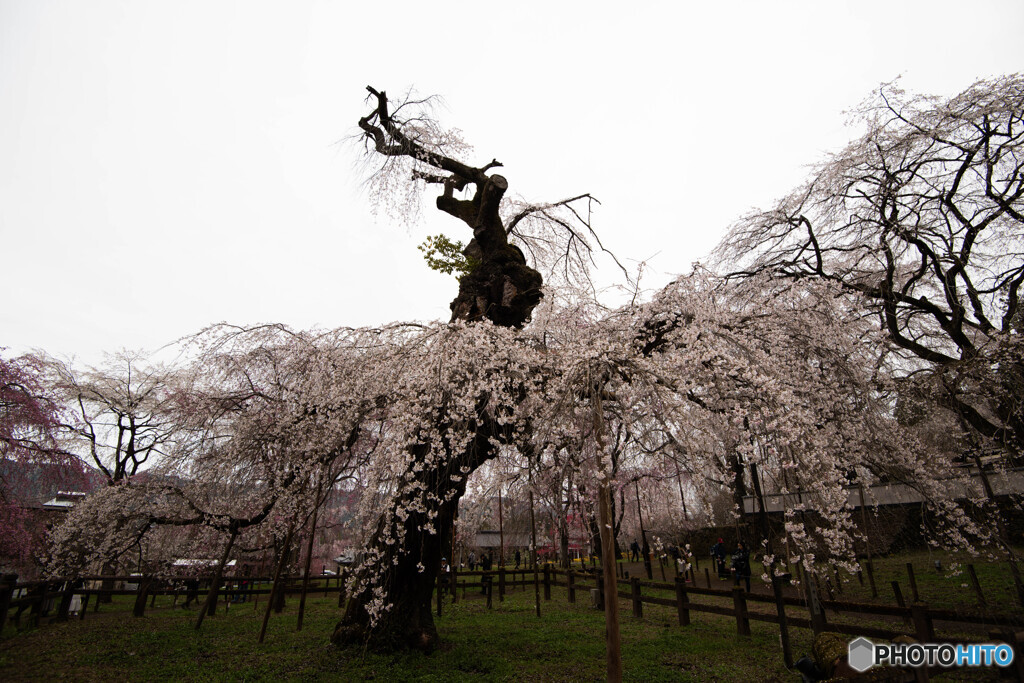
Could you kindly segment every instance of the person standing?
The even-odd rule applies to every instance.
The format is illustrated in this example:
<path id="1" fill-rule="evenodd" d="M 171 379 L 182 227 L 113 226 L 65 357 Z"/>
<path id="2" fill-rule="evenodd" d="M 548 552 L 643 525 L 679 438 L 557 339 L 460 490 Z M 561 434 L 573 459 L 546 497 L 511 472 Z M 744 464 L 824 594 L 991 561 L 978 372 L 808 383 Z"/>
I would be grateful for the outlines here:
<path id="1" fill-rule="evenodd" d="M 490 572 L 492 565 L 492 556 L 488 553 L 484 553 L 481 558 L 481 567 L 484 572 Z M 492 578 L 489 574 L 484 574 L 481 578 L 481 582 L 482 594 L 486 595 Z"/>
<path id="2" fill-rule="evenodd" d="M 734 574 L 735 585 L 739 587 L 741 578 L 745 580 L 745 590 L 749 593 L 751 589 L 750 578 L 750 574 L 749 551 L 743 541 L 738 541 L 737 546 L 731 557 L 732 570 Z"/>
<path id="3" fill-rule="evenodd" d="M 639 558 L 641 551 L 640 546 L 635 539 L 630 546 L 630 561 L 634 562 L 639 560 Z"/>
<path id="4" fill-rule="evenodd" d="M 726 565 L 726 548 L 723 539 L 719 538 L 717 543 L 712 546 L 711 551 L 711 555 L 715 563 L 718 575 L 720 579 L 727 579 L 729 575 Z"/>

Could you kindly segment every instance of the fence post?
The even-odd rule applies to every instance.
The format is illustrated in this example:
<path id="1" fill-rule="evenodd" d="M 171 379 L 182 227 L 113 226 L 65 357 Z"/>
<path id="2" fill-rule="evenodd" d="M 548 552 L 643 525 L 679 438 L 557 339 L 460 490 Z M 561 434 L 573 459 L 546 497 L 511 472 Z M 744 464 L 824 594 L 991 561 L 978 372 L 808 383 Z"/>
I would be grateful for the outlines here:
<path id="1" fill-rule="evenodd" d="M 81 609 L 79 615 L 79 620 L 83 621 L 85 618 L 90 597 L 91 597 L 91 593 L 84 593 L 82 600 Z"/>
<path id="2" fill-rule="evenodd" d="M 932 621 L 928 613 L 927 604 L 916 601 L 911 606 L 911 610 L 914 626 L 916 638 L 921 642 L 935 642 L 935 636 Z"/>
<path id="3" fill-rule="evenodd" d="M 775 565 L 769 569 L 771 572 L 771 584 L 776 606 L 777 614 L 779 620 L 780 638 L 784 656 L 784 662 L 788 668 L 792 669 L 793 663 L 786 615 L 782 589 L 780 579 L 775 573 Z"/>
<path id="4" fill-rule="evenodd" d="M 876 586 L 872 560 L 871 562 L 870 558 L 866 566 L 869 582 L 871 589 L 873 599 L 878 597 L 878 592 Z"/>
<path id="5" fill-rule="evenodd" d="M 734 609 L 737 621 L 737 633 L 741 636 L 750 636 L 751 634 L 746 602 L 742 587 L 737 586 L 733 588 Z"/>
<path id="6" fill-rule="evenodd" d="M 0 579 L 0 631 L 2 631 L 6 623 L 7 615 L 17 580 L 17 574 L 5 574 Z"/>
<path id="7" fill-rule="evenodd" d="M 630 580 L 632 603 L 632 608 L 633 616 L 637 618 L 642 618 L 643 614 L 643 610 L 641 596 L 641 589 L 638 577 L 632 577 Z"/>
<path id="8" fill-rule="evenodd" d="M 690 621 L 688 606 L 688 598 L 686 590 L 686 580 L 682 577 L 676 577 L 675 581 L 676 601 L 679 625 L 685 626 L 689 625 Z"/>
<path id="9" fill-rule="evenodd" d="M 458 581 L 457 566 L 454 562 L 451 566 L 451 584 L 452 600 L 453 604 L 457 603 L 458 599 L 457 589 L 458 587 Z"/>
<path id="10" fill-rule="evenodd" d="M 551 600 L 551 572 L 550 574 L 551 565 L 546 563 L 543 570 L 544 594 L 544 598 L 547 602 Z"/>
<path id="11" fill-rule="evenodd" d="M 28 625 L 31 627 L 38 627 L 40 615 L 42 612 L 47 591 L 47 583 L 42 583 L 27 590 L 27 597 L 32 598 L 29 609 Z"/>
<path id="12" fill-rule="evenodd" d="M 804 572 L 805 582 L 805 591 L 813 632 L 816 635 L 827 629 L 827 619 L 823 608 L 820 601 L 816 584 L 809 572 Z"/>
<path id="13" fill-rule="evenodd" d="M 137 590 L 138 591 L 133 609 L 133 617 L 140 617 L 144 616 L 145 607 L 151 580 L 149 577 L 140 577 Z"/>
<path id="14" fill-rule="evenodd" d="M 443 568 L 437 572 L 436 589 L 436 604 L 437 615 L 440 619 L 442 615 L 442 610 L 444 586 L 444 576 Z"/>
<path id="15" fill-rule="evenodd" d="M 575 602 L 575 572 L 570 568 L 567 572 L 567 589 L 568 601 L 570 604 Z"/>
<path id="16" fill-rule="evenodd" d="M 597 570 L 595 574 L 597 580 L 598 598 L 598 610 L 605 611 L 605 593 L 603 577 L 603 571 Z"/>
<path id="17" fill-rule="evenodd" d="M 899 584 L 897 581 L 892 581 L 891 584 L 897 603 L 902 608 L 906 608 L 907 606 Z M 912 620 L 908 617 L 904 617 L 904 621 L 908 626 L 912 624 Z"/>
<path id="18" fill-rule="evenodd" d="M 81 580 L 69 580 L 65 584 L 64 589 L 58 611 L 54 621 L 58 622 L 67 621 L 69 617 L 70 606 L 73 599 L 74 594 L 81 583 Z"/>
<path id="19" fill-rule="evenodd" d="M 711 582 L 709 570 L 706 566 L 704 570 L 707 586 L 708 589 L 711 589 Z"/>
<path id="20" fill-rule="evenodd" d="M 1017 594 L 1018 603 L 1024 608 L 1024 580 L 1022 580 L 1021 574 L 1017 564 L 1012 558 L 1008 563 L 1010 568 Z"/>
<path id="21" fill-rule="evenodd" d="M 988 607 L 985 599 L 974 567 L 972 564 L 968 564 L 967 569 L 970 579 L 977 597 L 979 605 L 983 608 Z"/>
<path id="22" fill-rule="evenodd" d="M 906 567 L 911 587 L 913 602 L 920 602 L 920 596 L 919 594 L 913 567 L 912 562 L 907 562 Z"/>
<path id="23" fill-rule="evenodd" d="M 498 569 L 498 583 L 499 601 L 503 602 L 505 594 L 506 586 L 506 578 L 504 565 Z"/>
<path id="24" fill-rule="evenodd" d="M 488 609 L 492 609 L 492 601 L 493 585 L 492 576 L 486 571 L 482 579 L 485 583 L 486 599 L 486 605 Z"/>

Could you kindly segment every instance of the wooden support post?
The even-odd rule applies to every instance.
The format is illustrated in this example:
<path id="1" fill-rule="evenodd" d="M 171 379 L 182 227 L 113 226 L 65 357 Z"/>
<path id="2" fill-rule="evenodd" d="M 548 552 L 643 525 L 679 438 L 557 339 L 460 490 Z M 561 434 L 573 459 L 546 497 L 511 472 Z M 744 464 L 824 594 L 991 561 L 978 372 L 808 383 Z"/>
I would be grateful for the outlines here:
<path id="1" fill-rule="evenodd" d="M 567 599 L 570 604 L 575 603 L 576 598 L 575 593 L 575 572 L 570 568 L 567 573 Z"/>
<path id="2" fill-rule="evenodd" d="M 5 574 L 0 579 L 0 632 L 2 632 L 7 620 L 8 612 L 17 581 L 17 574 Z"/>
<path id="3" fill-rule="evenodd" d="M 207 597 L 201 610 L 198 618 L 197 623 L 202 621 L 203 617 L 203 611 L 206 610 L 206 613 L 210 616 L 215 616 L 217 603 L 220 593 L 220 584 L 218 583 L 215 591 L 214 586 L 215 582 L 211 580 L 208 583 L 208 590 Z"/>
<path id="4" fill-rule="evenodd" d="M 793 665 L 793 661 L 788 629 L 788 623 L 785 611 L 785 607 L 782 588 L 780 578 L 774 574 L 774 567 L 770 568 L 771 574 L 771 584 L 777 612 L 780 635 L 780 641 L 783 651 L 785 665 L 792 670 Z"/>
<path id="5" fill-rule="evenodd" d="M 28 593 L 28 597 L 32 598 L 29 612 L 28 625 L 34 629 L 39 626 L 39 620 L 41 613 L 47 590 L 47 584 L 40 584 L 39 586 L 29 589 Z"/>
<path id="6" fill-rule="evenodd" d="M 232 526 L 229 533 L 229 538 L 214 572 L 206 599 L 199 612 L 195 626 L 197 632 L 201 627 L 205 615 L 214 616 L 218 595 L 223 577 L 224 568 L 230 555 L 231 550 L 239 532 L 238 529 Z"/>
<path id="7" fill-rule="evenodd" d="M 489 573 L 485 573 L 484 578 L 485 583 L 486 599 L 486 605 L 488 609 L 492 609 L 492 602 L 493 584 L 492 577 Z"/>
<path id="8" fill-rule="evenodd" d="M 979 607 L 986 608 L 987 604 L 985 599 L 974 567 L 972 564 L 968 564 L 967 567 L 968 574 L 977 597 Z"/>
<path id="9" fill-rule="evenodd" d="M 60 622 L 67 621 L 71 602 L 76 588 L 80 582 L 69 580 L 64 583 L 64 589 L 61 596 L 61 600 L 57 614 L 53 620 L 55 622 Z"/>
<path id="10" fill-rule="evenodd" d="M 529 496 L 531 533 L 531 546 L 530 550 L 531 556 L 531 560 L 530 565 L 532 569 L 534 578 L 534 597 L 536 615 L 539 619 L 541 615 L 540 608 L 540 593 L 537 561 L 538 547 L 536 537 L 536 527 L 535 520 L 533 491 L 531 489 Z"/>
<path id="11" fill-rule="evenodd" d="M 436 609 L 438 618 L 442 617 L 442 610 L 444 586 L 443 584 L 444 580 L 444 575 L 443 571 L 438 571 L 436 585 Z"/>
<path id="12" fill-rule="evenodd" d="M 641 597 L 641 588 L 638 577 L 632 577 L 630 581 L 633 617 L 642 618 L 643 614 L 643 605 Z"/>
<path id="13" fill-rule="evenodd" d="M 897 604 L 902 608 L 906 608 L 907 606 L 899 584 L 897 581 L 892 581 L 891 584 Z M 908 617 L 904 617 L 904 621 L 908 626 L 912 624 L 912 620 Z"/>
<path id="14" fill-rule="evenodd" d="M 133 617 L 143 617 L 149 590 L 153 578 L 147 576 L 141 578 L 138 585 L 137 594 L 133 610 Z"/>
<path id="15" fill-rule="evenodd" d="M 262 624 L 258 640 L 261 645 L 264 640 L 269 620 L 271 610 L 275 602 L 275 595 L 278 591 L 283 594 L 284 590 L 284 586 L 280 584 L 284 567 L 287 561 L 292 537 L 294 530 L 294 525 L 287 532 L 279 560 L 276 568 L 273 582 Z"/>
<path id="16" fill-rule="evenodd" d="M 812 629 L 815 635 L 827 630 L 827 619 L 823 608 L 819 599 L 816 583 L 808 572 L 803 572 L 806 579 L 804 584 L 807 603 L 810 615 L 810 620 L 812 625 Z"/>
<path id="17" fill-rule="evenodd" d="M 706 580 L 707 588 L 710 589 L 711 587 L 711 582 L 709 570 L 706 566 L 704 570 Z"/>
<path id="18" fill-rule="evenodd" d="M 83 621 L 85 618 L 88 605 L 91 595 L 89 593 L 85 593 L 82 599 L 82 603 L 81 608 L 79 615 L 79 620 Z"/>
<path id="19" fill-rule="evenodd" d="M 547 562 L 543 569 L 543 574 L 544 596 L 545 601 L 551 601 L 551 572 L 550 574 L 551 565 Z"/>
<path id="20" fill-rule="evenodd" d="M 310 582 L 311 563 L 315 538 L 315 534 L 318 518 L 319 506 L 321 502 L 321 494 L 323 482 L 322 478 L 318 479 L 316 496 L 314 499 L 312 515 L 308 537 L 305 563 L 303 573 L 302 588 L 301 588 L 296 631 L 301 631 L 303 626 L 305 609 L 305 604 Z"/>
<path id="21" fill-rule="evenodd" d="M 750 636 L 751 634 L 746 602 L 745 596 L 742 587 L 737 586 L 732 589 L 734 604 L 734 608 L 737 621 L 737 633 L 741 636 Z"/>
<path id="22" fill-rule="evenodd" d="M 458 599 L 458 582 L 457 565 L 453 563 L 451 566 L 451 572 L 452 580 L 451 586 L 452 600 L 453 604 L 457 603 Z"/>
<path id="23" fill-rule="evenodd" d="M 873 565 L 870 542 L 868 532 L 868 527 L 865 495 L 863 483 L 859 483 L 859 488 L 860 502 L 862 521 L 862 530 L 864 537 L 865 552 L 867 560 L 867 568 L 869 580 L 873 598 L 877 598 L 878 594 L 874 578 Z"/>
<path id="24" fill-rule="evenodd" d="M 686 580 L 682 577 L 676 577 L 675 581 L 676 601 L 679 626 L 688 626 L 690 622 L 689 610 L 688 607 L 689 603 L 686 588 Z"/>
<path id="25" fill-rule="evenodd" d="M 1024 581 L 1022 578 L 1021 573 L 1015 560 L 1009 559 L 1008 563 L 1016 590 L 1018 603 L 1024 608 Z"/>
<path id="26" fill-rule="evenodd" d="M 921 598 L 919 593 L 912 563 L 907 561 L 906 567 L 911 588 L 913 602 L 920 602 Z"/>
<path id="27" fill-rule="evenodd" d="M 897 581 L 892 581 L 891 584 L 897 604 L 901 607 L 906 607 L 906 603 L 899 584 Z"/>
<path id="28" fill-rule="evenodd" d="M 878 597 L 878 593 L 876 585 L 873 567 L 873 563 L 869 557 L 866 567 L 867 570 L 869 583 L 871 590 L 873 599 Z"/>
<path id="29" fill-rule="evenodd" d="M 911 611 L 915 632 L 915 636 L 919 642 L 926 643 L 930 643 L 935 641 L 935 635 L 932 621 L 928 613 L 927 604 L 920 602 L 915 602 L 911 604 Z"/>
<path id="30" fill-rule="evenodd" d="M 506 575 L 505 568 L 501 566 L 498 571 L 498 585 L 499 601 L 503 603 L 506 589 Z"/>

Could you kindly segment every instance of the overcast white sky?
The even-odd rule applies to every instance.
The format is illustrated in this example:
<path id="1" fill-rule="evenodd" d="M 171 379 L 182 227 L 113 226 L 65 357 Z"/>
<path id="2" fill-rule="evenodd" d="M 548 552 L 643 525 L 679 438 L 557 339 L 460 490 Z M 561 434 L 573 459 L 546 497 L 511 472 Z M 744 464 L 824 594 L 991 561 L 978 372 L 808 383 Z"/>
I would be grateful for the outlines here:
<path id="1" fill-rule="evenodd" d="M 0 240 L 4 281 L 0 341 L 10 354 L 35 348 L 96 362 L 103 351 L 157 347 L 215 322 L 251 323 L 277 321 L 304 328 L 446 318 L 456 281 L 427 269 L 415 245 L 440 230 L 465 241 L 462 224 L 439 214 L 412 228 L 372 219 L 351 147 L 338 145 L 367 110 L 364 86 L 444 95 L 443 122 L 461 128 L 476 150 L 475 163 L 501 159 L 511 191 L 540 202 L 589 191 L 602 201 L 594 226 L 622 260 L 650 260 L 649 286 L 658 286 L 706 255 L 730 223 L 753 207 L 768 205 L 804 179 L 808 166 L 857 135 L 843 115 L 882 83 L 901 75 L 905 90 L 954 95 L 978 78 L 1024 70 L 1024 1 L 954 2 L 584 2 L 447 3 L 433 2 L 189 2 L 0 0 Z"/>

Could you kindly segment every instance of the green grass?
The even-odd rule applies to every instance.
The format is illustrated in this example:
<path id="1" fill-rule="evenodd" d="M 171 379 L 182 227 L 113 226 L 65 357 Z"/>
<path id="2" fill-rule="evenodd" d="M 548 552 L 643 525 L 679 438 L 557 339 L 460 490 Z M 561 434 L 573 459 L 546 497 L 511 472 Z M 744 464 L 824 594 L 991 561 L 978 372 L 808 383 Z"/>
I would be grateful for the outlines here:
<path id="1" fill-rule="evenodd" d="M 1006 562 L 987 562 L 980 559 L 925 551 L 916 551 L 889 557 L 873 558 L 875 581 L 880 600 L 892 604 L 895 600 L 891 582 L 897 581 L 907 602 L 913 599 L 906 563 L 912 562 L 921 600 L 936 608 L 982 610 L 966 570 L 966 564 L 973 564 L 988 608 L 1004 612 L 1018 603 L 1010 569 Z M 870 585 L 865 571 L 863 587 L 855 577 L 844 576 L 843 595 L 835 598 L 862 601 L 871 601 Z M 950 568 L 954 562 L 961 564 L 959 572 L 951 572 Z M 941 561 L 942 570 L 935 570 L 935 560 Z"/>
<path id="2" fill-rule="evenodd" d="M 605 679 L 604 615 L 590 608 L 587 592 L 578 590 L 578 604 L 568 605 L 564 589 L 553 589 L 551 602 L 541 601 L 541 618 L 535 616 L 532 589 L 518 588 L 488 610 L 478 593 L 468 592 L 469 599 L 445 605 L 444 616 L 437 621 L 443 643 L 440 650 L 428 656 L 415 651 L 381 656 L 357 648 L 339 649 L 328 644 L 328 636 L 340 616 L 336 596 L 308 599 L 303 632 L 295 632 L 297 597 L 290 597 L 285 613 L 272 615 L 265 644 L 256 644 L 263 612 L 247 602 L 207 618 L 200 633 L 193 631 L 196 610 L 170 609 L 171 598 L 158 597 L 157 606 L 140 619 L 131 618 L 132 597 L 121 597 L 95 614 L 90 610 L 84 622 L 74 620 L 18 633 L 9 625 L 0 641 L 0 680 L 145 681 L 153 680 L 254 681 L 266 680 L 487 681 L 597 681 Z M 692 624 L 684 629 L 677 625 L 674 609 L 645 604 L 643 620 L 632 618 L 628 601 L 620 600 L 623 663 L 626 681 L 799 681 L 799 677 L 784 668 L 776 626 L 752 621 L 752 638 L 737 637 L 734 618 L 691 612 Z M 792 628 L 794 656 L 810 651 L 810 632 Z M 977 671 L 945 677 L 939 680 L 988 680 L 994 671 Z"/>
<path id="3" fill-rule="evenodd" d="M 541 602 L 542 618 L 535 616 L 532 592 L 516 590 L 488 611 L 479 596 L 447 606 L 438 624 L 444 644 L 431 656 L 412 651 L 387 656 L 367 653 L 358 648 L 339 649 L 327 644 L 328 635 L 340 615 L 335 598 L 317 597 L 308 602 L 303 632 L 295 633 L 297 599 L 291 598 L 284 614 L 272 616 L 265 644 L 256 643 L 263 611 L 254 612 L 251 604 L 238 605 L 205 621 L 201 633 L 193 631 L 195 610 L 167 609 L 170 598 L 158 598 L 157 607 L 140 620 L 130 617 L 131 601 L 125 597 L 102 607 L 99 616 L 89 612 L 84 623 L 74 620 L 19 633 L 7 629 L 0 645 L 0 680 L 29 681 L 57 678 L 76 681 L 197 680 L 229 681 L 296 680 L 460 681 L 464 680 L 595 681 L 605 678 L 604 615 L 582 604 L 567 605 L 564 591 L 555 590 L 552 602 Z M 672 610 L 648 606 L 643 621 L 633 619 L 622 601 L 622 650 L 626 681 L 788 681 L 796 679 L 783 666 L 776 633 L 770 625 L 756 625 L 751 639 L 737 638 L 733 621 L 718 618 L 698 619 L 687 629 L 676 627 Z"/>

